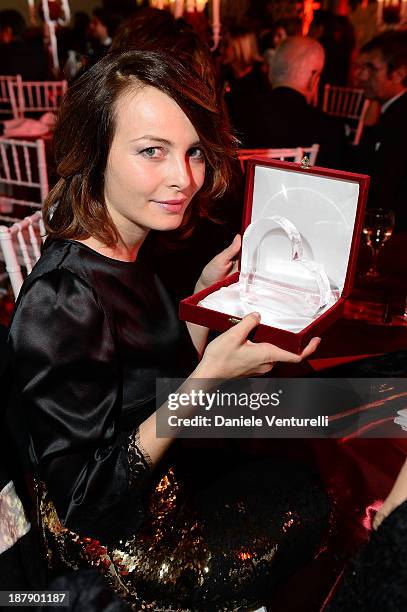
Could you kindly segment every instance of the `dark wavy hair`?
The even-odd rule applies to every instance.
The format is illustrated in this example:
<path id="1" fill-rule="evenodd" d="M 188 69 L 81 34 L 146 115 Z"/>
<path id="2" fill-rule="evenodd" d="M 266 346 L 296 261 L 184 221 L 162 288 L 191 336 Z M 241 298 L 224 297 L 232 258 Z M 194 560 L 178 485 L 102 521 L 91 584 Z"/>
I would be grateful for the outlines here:
<path id="1" fill-rule="evenodd" d="M 154 87 L 171 97 L 185 113 L 193 125 L 203 146 L 206 162 L 205 180 L 202 188 L 186 211 L 181 227 L 171 233 L 177 238 L 189 236 L 199 216 L 211 217 L 211 203 L 225 193 L 231 177 L 231 160 L 235 155 L 236 143 L 229 131 L 227 118 L 217 106 L 210 86 L 190 67 L 186 67 L 170 54 L 159 52 L 131 50 L 124 52 L 110 52 L 71 85 L 62 104 L 54 136 L 57 171 L 61 178 L 50 192 L 44 204 L 44 216 L 46 229 L 50 238 L 85 239 L 92 236 L 107 246 L 113 246 L 119 239 L 118 232 L 107 210 L 104 195 L 104 175 L 115 128 L 115 111 L 118 98 L 130 89 L 146 86 Z"/>
<path id="2" fill-rule="evenodd" d="M 133 49 L 157 51 L 168 51 L 175 55 L 182 63 L 193 66 L 194 70 L 205 80 L 211 88 L 216 89 L 215 69 L 209 47 L 183 18 L 176 19 L 170 11 L 161 10 L 153 8 L 145 8 L 138 11 L 121 24 L 114 37 L 111 48 L 113 50 L 126 50 Z"/>

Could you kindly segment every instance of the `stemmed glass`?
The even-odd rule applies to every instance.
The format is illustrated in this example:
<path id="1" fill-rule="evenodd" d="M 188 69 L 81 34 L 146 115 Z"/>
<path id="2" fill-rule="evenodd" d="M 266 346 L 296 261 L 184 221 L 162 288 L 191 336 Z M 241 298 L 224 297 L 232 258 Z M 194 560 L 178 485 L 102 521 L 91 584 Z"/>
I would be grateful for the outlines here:
<path id="1" fill-rule="evenodd" d="M 371 266 L 366 274 L 366 278 L 374 280 L 379 278 L 380 274 L 377 269 L 377 264 L 379 252 L 384 243 L 389 239 L 392 234 L 394 228 L 395 220 L 394 212 L 389 209 L 377 208 L 373 208 L 366 211 L 363 233 L 365 237 L 366 241 L 372 252 Z"/>

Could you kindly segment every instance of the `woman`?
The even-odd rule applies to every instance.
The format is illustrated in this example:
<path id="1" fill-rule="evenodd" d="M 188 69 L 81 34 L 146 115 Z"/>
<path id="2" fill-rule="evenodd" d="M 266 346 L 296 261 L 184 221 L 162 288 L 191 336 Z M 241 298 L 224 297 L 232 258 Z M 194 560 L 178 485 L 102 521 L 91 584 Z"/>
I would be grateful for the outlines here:
<path id="1" fill-rule="evenodd" d="M 231 123 L 237 134 L 243 148 L 258 148 L 258 141 L 263 136 L 264 129 L 262 116 L 256 109 L 263 108 L 267 101 L 267 95 L 271 88 L 267 75 L 267 67 L 259 51 L 255 32 L 245 28 L 237 28 L 229 33 L 226 39 L 223 52 L 223 63 L 225 70 L 223 77 L 224 83 L 224 100 L 228 110 Z"/>
<path id="2" fill-rule="evenodd" d="M 319 341 L 314 338 L 299 357 L 272 345 L 250 343 L 246 337 L 260 321 L 255 312 L 206 346 L 207 330 L 190 324 L 189 335 L 179 322 L 166 290 L 151 268 L 144 240 L 167 232 L 178 241 L 199 215 L 227 186 L 233 143 L 213 102 L 213 94 L 201 78 L 171 57 L 153 52 L 110 53 L 73 84 L 64 101 L 55 135 L 59 181 L 46 200 L 44 212 L 48 236 L 43 256 L 23 286 L 11 326 L 10 341 L 15 375 L 11 411 L 15 431 L 26 425 L 30 459 L 37 478 L 37 495 L 49 552 L 73 568 L 94 564 L 107 574 L 117 591 L 139 609 L 141 593 L 147 597 L 159 580 L 159 596 L 188 605 L 193 597 L 197 608 L 210 610 L 209 600 L 219 598 L 218 589 L 209 594 L 204 574 L 212 575 L 213 569 L 205 553 L 198 559 L 193 551 L 206 549 L 202 538 L 173 542 L 172 557 L 163 555 L 170 545 L 165 537 L 174 537 L 174 522 L 184 515 L 176 504 L 181 492 L 171 469 L 154 489 L 147 516 L 154 519 L 146 529 L 143 490 L 152 487 L 149 474 L 173 440 L 156 438 L 155 379 L 190 375 L 185 384 L 190 388 L 199 385 L 197 379 L 232 378 L 269 372 L 276 360 L 298 361 L 313 353 Z M 199 290 L 229 274 L 241 243 L 238 238 L 204 268 L 196 286 Z M 177 579 L 167 581 L 169 557 L 177 560 Z M 197 364 L 190 339 L 201 358 Z M 181 528 L 196 537 L 197 521 L 194 529 Z M 315 490 L 305 478 L 308 494 Z"/>
<path id="3" fill-rule="evenodd" d="M 181 242 L 179 240 L 168 259 L 168 245 L 164 248 L 156 243 L 150 251 L 154 261 L 154 268 L 177 303 L 193 293 L 196 280 L 206 264 L 229 244 L 241 227 L 243 200 L 243 189 L 240 163 L 235 159 L 233 169 L 233 178 L 229 182 L 229 187 L 226 193 L 216 201 L 216 208 L 211 206 L 210 214 L 205 214 L 193 228 L 190 236 Z M 209 90 L 218 96 L 214 105 L 222 103 L 223 97 L 219 95 L 216 85 L 215 69 L 209 48 L 190 25 L 182 18 L 176 19 L 170 11 L 151 8 L 145 8 L 138 11 L 124 22 L 118 30 L 113 40 L 112 49 L 125 51 L 132 49 L 167 52 L 176 57 L 182 63 L 193 68 L 208 85 Z M 174 267 L 178 268 L 176 276 L 174 272 Z"/>

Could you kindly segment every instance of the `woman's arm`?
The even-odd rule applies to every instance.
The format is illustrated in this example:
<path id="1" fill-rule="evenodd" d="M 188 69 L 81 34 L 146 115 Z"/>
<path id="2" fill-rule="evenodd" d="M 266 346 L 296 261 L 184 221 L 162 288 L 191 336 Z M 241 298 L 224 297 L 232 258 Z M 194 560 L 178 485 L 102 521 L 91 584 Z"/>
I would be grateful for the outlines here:
<path id="1" fill-rule="evenodd" d="M 159 411 L 167 412 L 166 404 L 147 419 L 130 435 L 119 428 L 122 405 L 122 373 L 110 324 L 96 294 L 85 282 L 69 271 L 58 269 L 37 279 L 23 295 L 17 307 L 10 336 L 20 400 L 14 409 L 23 411 L 30 439 L 30 454 L 37 472 L 46 485 L 62 523 L 74 531 L 93 534 L 99 526 L 115 520 L 128 505 L 127 500 L 141 489 L 152 465 L 158 462 L 173 438 L 161 439 L 156 437 L 156 422 Z M 268 372 L 277 360 L 297 362 L 309 355 L 317 345 L 313 340 L 300 357 L 265 343 L 255 344 L 247 340 L 249 332 L 259 324 L 259 315 L 252 314 L 211 342 L 205 350 L 200 363 L 184 384 L 182 390 L 202 389 L 202 385 L 212 386 L 211 379 L 229 379 Z"/>
<path id="2" fill-rule="evenodd" d="M 208 339 L 209 329 L 203 326 L 198 325 L 190 322 L 185 322 L 190 336 L 199 358 L 201 358 L 204 352 Z M 195 287 L 194 294 L 206 288 L 199 279 Z"/>
<path id="3" fill-rule="evenodd" d="M 120 429 L 120 417 L 122 410 L 122 370 L 109 321 L 94 291 L 81 278 L 67 270 L 56 269 L 34 280 L 29 287 L 25 288 L 14 317 L 10 333 L 11 350 L 14 357 L 14 373 L 20 399 L 14 410 L 22 411 L 22 418 L 27 427 L 30 443 L 29 452 L 37 474 L 45 484 L 54 503 L 60 520 L 74 531 L 89 533 L 126 503 L 127 496 L 138 490 L 149 473 L 148 460 L 139 454 L 137 475 L 130 470 L 128 433 Z"/>
<path id="4" fill-rule="evenodd" d="M 376 531 L 380 526 L 383 520 L 394 510 L 405 501 L 407 500 L 407 459 L 403 465 L 391 490 L 382 507 L 376 514 L 373 520 L 373 527 Z"/>
<path id="5" fill-rule="evenodd" d="M 209 390 L 220 381 L 249 376 L 255 376 L 269 372 L 277 361 L 297 363 L 309 357 L 318 346 L 320 339 L 315 337 L 307 346 L 300 355 L 294 354 L 268 343 L 254 343 L 248 340 L 248 335 L 260 322 L 260 316 L 256 313 L 252 313 L 243 318 L 237 325 L 220 335 L 208 345 L 199 364 L 182 386 L 177 392 L 187 393 L 193 390 Z M 157 438 L 156 433 L 156 424 L 161 412 L 164 420 L 168 413 L 168 406 L 164 404 L 140 426 L 140 436 L 142 447 L 145 448 L 153 464 L 157 463 L 172 442 L 174 438 Z M 191 416 L 196 409 L 191 405 Z"/>
<path id="6" fill-rule="evenodd" d="M 236 235 L 234 239 L 230 245 L 220 253 L 213 258 L 204 268 L 196 285 L 194 294 L 208 287 L 229 275 L 237 269 L 237 264 L 235 260 L 241 246 L 241 240 L 240 235 Z M 188 322 L 186 323 L 190 336 L 200 358 L 202 357 L 207 341 L 209 329 L 205 327 Z"/>

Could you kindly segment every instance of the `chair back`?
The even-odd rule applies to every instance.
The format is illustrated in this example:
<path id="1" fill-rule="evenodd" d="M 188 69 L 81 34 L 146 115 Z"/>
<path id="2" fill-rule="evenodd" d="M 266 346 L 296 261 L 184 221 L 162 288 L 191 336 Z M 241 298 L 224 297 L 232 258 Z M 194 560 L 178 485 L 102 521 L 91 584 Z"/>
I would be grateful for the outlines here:
<path id="1" fill-rule="evenodd" d="M 314 144 L 310 147 L 281 148 L 267 149 L 240 149 L 238 153 L 238 158 L 240 162 L 243 173 L 245 170 L 245 162 L 249 159 L 256 156 L 262 156 L 271 159 L 276 159 L 284 161 L 291 161 L 296 163 L 300 163 L 304 157 L 308 157 L 310 165 L 315 165 L 316 160 L 319 149 L 319 144 Z"/>
<path id="2" fill-rule="evenodd" d="M 42 218 L 42 213 L 39 211 L 9 226 L 0 225 L 0 252 L 6 267 L 6 272 L 9 277 L 15 300 L 17 299 L 21 287 L 24 279 L 31 271 L 33 266 L 38 260 L 40 256 L 41 244 L 45 237 L 45 230 Z"/>
<path id="3" fill-rule="evenodd" d="M 43 114 L 47 112 L 56 112 L 59 108 L 63 97 L 67 89 L 67 80 L 60 81 L 23 81 L 19 84 L 12 84 L 10 88 L 12 108 L 17 117 L 23 117 L 26 115 L 39 114 Z"/>
<path id="4" fill-rule="evenodd" d="M 8 119 L 12 116 L 14 118 L 19 118 L 17 105 L 12 105 L 13 87 L 15 87 L 16 91 L 20 91 L 22 82 L 22 79 L 20 75 L 14 76 L 0 76 L 0 115 L 6 115 Z"/>
<path id="5" fill-rule="evenodd" d="M 7 221 L 11 220 L 1 216 L 4 213 L 11 213 L 19 219 L 33 209 L 40 209 L 45 198 L 49 192 L 48 183 L 47 168 L 44 142 L 39 139 L 34 142 L 15 139 L 0 138 L 0 220 Z M 28 211 L 24 207 L 29 207 Z M 12 217 L 11 221 L 16 220 Z M 19 211 L 23 211 L 22 215 Z"/>
<path id="6" fill-rule="evenodd" d="M 343 118 L 347 120 L 348 131 L 353 145 L 359 144 L 360 139 L 363 128 L 364 119 L 370 102 L 365 97 L 363 89 L 334 86 L 326 84 L 324 90 L 322 110 L 328 114 L 337 117 Z"/>

